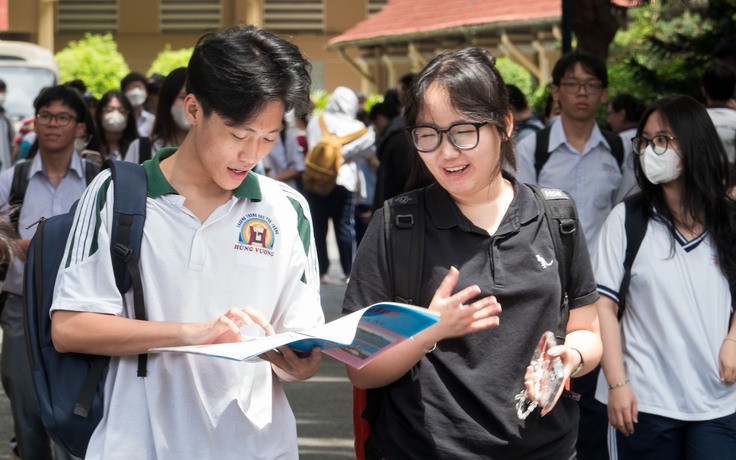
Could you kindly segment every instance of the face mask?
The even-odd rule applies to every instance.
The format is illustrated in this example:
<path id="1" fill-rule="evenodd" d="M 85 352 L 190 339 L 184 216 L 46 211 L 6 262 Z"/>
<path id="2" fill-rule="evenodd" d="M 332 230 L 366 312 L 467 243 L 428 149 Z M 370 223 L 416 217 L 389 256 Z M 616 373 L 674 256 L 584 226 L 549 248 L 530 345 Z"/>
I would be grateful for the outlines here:
<path id="1" fill-rule="evenodd" d="M 178 127 L 183 130 L 188 131 L 191 126 L 188 120 L 185 115 L 183 107 L 175 105 L 171 107 L 171 114 L 173 119 Z"/>
<path id="2" fill-rule="evenodd" d="M 643 171 L 648 180 L 654 184 L 660 184 L 669 182 L 675 180 L 681 175 L 682 163 L 678 154 L 673 148 L 667 148 L 663 154 L 657 155 L 654 151 L 650 143 L 645 150 L 644 154 L 640 158 L 640 163 Z"/>
<path id="3" fill-rule="evenodd" d="M 140 88 L 133 88 L 125 93 L 125 97 L 126 96 L 133 107 L 138 107 L 142 105 L 145 101 L 147 99 L 147 95 L 146 91 Z"/>
<path id="4" fill-rule="evenodd" d="M 76 152 L 80 152 L 85 149 L 89 142 L 89 139 L 83 138 L 76 138 L 74 142 L 74 148 Z"/>
<path id="5" fill-rule="evenodd" d="M 102 121 L 102 125 L 105 130 L 114 133 L 120 133 L 125 129 L 127 122 L 126 116 L 117 111 L 112 111 L 112 112 L 104 114 Z"/>
<path id="6" fill-rule="evenodd" d="M 551 117 L 548 121 L 548 126 L 550 126 L 550 127 L 556 123 L 559 119 L 559 115 L 555 115 L 557 116 Z"/>

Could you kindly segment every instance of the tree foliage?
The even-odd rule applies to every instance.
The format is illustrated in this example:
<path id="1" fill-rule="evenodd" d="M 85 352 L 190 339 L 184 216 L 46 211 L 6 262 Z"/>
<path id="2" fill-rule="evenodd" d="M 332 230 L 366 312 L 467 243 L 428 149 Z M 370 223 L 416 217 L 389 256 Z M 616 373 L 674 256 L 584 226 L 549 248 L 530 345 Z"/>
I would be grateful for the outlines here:
<path id="1" fill-rule="evenodd" d="M 537 85 L 535 80 L 529 72 L 524 67 L 517 63 L 506 57 L 496 58 L 496 66 L 505 83 L 515 85 L 528 97 L 533 94 L 536 89 Z"/>
<path id="2" fill-rule="evenodd" d="M 99 98 L 106 92 L 113 89 L 119 89 L 120 81 L 129 71 L 129 67 L 121 53 L 117 50 L 117 45 L 110 33 L 102 35 L 87 33 L 81 41 L 70 41 L 66 47 L 58 52 L 55 56 L 60 72 L 61 81 L 64 82 L 75 79 L 81 79 L 86 85 L 89 91 Z"/>
<path id="3" fill-rule="evenodd" d="M 700 77 L 718 43 L 725 38 L 736 36 L 736 10 L 733 0 L 709 1 L 705 6 L 697 8 L 686 3 L 670 1 L 654 3 L 629 10 L 629 21 L 627 27 L 619 31 L 611 47 L 609 62 L 609 89 L 611 94 L 629 93 L 648 103 L 662 96 L 675 93 L 687 94 L 700 99 Z"/>
<path id="4" fill-rule="evenodd" d="M 150 77 L 153 73 L 158 73 L 165 76 L 171 71 L 177 68 L 187 66 L 193 52 L 193 47 L 172 50 L 171 45 L 167 44 L 164 49 L 157 55 L 147 73 Z"/>

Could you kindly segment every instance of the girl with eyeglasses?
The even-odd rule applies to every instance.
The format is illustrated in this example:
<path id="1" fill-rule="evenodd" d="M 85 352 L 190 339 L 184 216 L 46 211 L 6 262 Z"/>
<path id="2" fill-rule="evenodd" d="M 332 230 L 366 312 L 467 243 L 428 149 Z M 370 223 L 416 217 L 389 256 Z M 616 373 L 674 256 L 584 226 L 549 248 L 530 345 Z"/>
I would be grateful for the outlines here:
<path id="1" fill-rule="evenodd" d="M 424 201 L 424 243 L 419 294 L 414 303 L 440 313 L 440 322 L 390 350 L 360 370 L 347 368 L 353 385 L 369 390 L 365 417 L 372 429 L 363 447 L 366 459 L 519 459 L 569 459 L 575 457 L 578 411 L 575 401 L 556 392 L 547 407 L 535 409 L 523 420 L 516 408 L 516 397 L 526 389 L 536 402 L 540 397 L 535 391 L 529 364 L 542 335 L 566 324 L 559 319 L 562 291 L 553 241 L 542 204 L 530 187 L 518 182 L 504 167 L 514 168 L 513 125 L 505 85 L 489 53 L 479 48 L 441 53 L 417 76 L 407 94 L 407 104 L 404 115 L 408 134 L 420 160 L 437 182 L 420 190 Z M 598 364 L 601 349 L 595 305 L 598 297 L 583 232 L 578 228 L 573 237 L 574 254 L 568 278 L 570 314 L 566 327 L 566 340 L 545 353 L 544 360 L 561 359 L 563 380 L 586 373 Z M 359 248 L 343 306 L 345 313 L 395 297 L 385 243 L 383 214 L 376 213 Z"/>
<path id="2" fill-rule="evenodd" d="M 614 208 L 601 229 L 595 261 L 595 272 L 601 296 L 598 306 L 604 350 L 596 397 L 608 405 L 609 429 L 609 450 L 615 459 L 709 459 L 732 458 L 736 449 L 736 346 L 736 324 L 734 320 L 732 292 L 736 282 L 736 255 L 733 242 L 736 235 L 736 205 L 729 195 L 727 155 L 712 122 L 702 104 L 687 96 L 675 95 L 658 100 L 645 111 L 632 142 L 637 156 L 634 167 L 641 194 L 627 201 L 640 203 L 646 219 L 646 230 L 631 269 L 631 276 L 622 317 L 618 320 L 619 290 L 624 272 L 623 263 L 627 247 L 625 204 Z"/>

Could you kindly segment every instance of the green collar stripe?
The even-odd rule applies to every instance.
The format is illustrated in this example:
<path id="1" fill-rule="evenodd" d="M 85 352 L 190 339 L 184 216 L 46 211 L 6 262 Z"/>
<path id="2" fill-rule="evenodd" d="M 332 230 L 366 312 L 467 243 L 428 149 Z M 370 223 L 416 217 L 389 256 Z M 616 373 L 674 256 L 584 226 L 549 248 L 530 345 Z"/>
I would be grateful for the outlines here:
<path id="1" fill-rule="evenodd" d="M 149 197 L 154 198 L 168 194 L 179 194 L 166 179 L 160 168 L 160 160 L 169 157 L 177 151 L 177 147 L 168 147 L 160 150 L 157 153 L 151 160 L 146 161 L 143 165 L 146 171 L 148 190 L 147 192 Z M 258 177 L 251 171 L 234 192 L 235 197 L 241 199 L 250 199 L 254 201 L 261 201 L 262 197 Z"/>
<path id="2" fill-rule="evenodd" d="M 309 222 L 300 203 L 296 200 L 290 197 L 289 199 L 297 214 L 297 229 L 304 248 L 305 254 L 308 256 L 310 248 L 311 236 L 311 227 Z M 302 275 L 301 281 L 306 284 L 306 275 L 304 272 Z"/>

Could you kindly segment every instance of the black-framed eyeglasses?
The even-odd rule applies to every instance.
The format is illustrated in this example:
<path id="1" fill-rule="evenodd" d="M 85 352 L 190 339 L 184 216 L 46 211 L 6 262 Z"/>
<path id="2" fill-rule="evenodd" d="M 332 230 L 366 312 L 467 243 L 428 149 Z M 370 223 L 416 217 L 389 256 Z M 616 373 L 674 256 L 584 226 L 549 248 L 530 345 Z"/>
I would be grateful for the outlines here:
<path id="1" fill-rule="evenodd" d="M 50 124 L 54 119 L 59 127 L 65 127 L 69 125 L 72 121 L 77 119 L 77 117 L 66 113 L 60 113 L 54 114 L 47 112 L 42 112 L 36 115 L 36 121 L 39 125 L 46 126 Z"/>
<path id="2" fill-rule="evenodd" d="M 479 129 L 489 122 L 460 122 L 452 125 L 445 130 L 441 130 L 433 126 L 416 126 L 407 128 L 411 136 L 412 141 L 416 149 L 420 152 L 427 153 L 435 151 L 440 146 L 443 132 L 452 144 L 460 150 L 470 150 L 476 147 L 479 141 Z"/>
<path id="3" fill-rule="evenodd" d="M 678 138 L 664 135 L 658 135 L 650 139 L 643 136 L 638 136 L 631 139 L 634 151 L 638 155 L 643 155 L 648 145 L 652 144 L 652 148 L 655 154 L 662 155 L 667 149 L 671 141 L 676 141 Z"/>
<path id="4" fill-rule="evenodd" d="M 585 89 L 586 94 L 597 94 L 601 92 L 603 88 L 602 83 L 598 82 L 587 82 L 583 83 L 577 82 L 563 82 L 559 85 L 566 93 L 574 95 L 578 93 L 581 87 Z"/>

